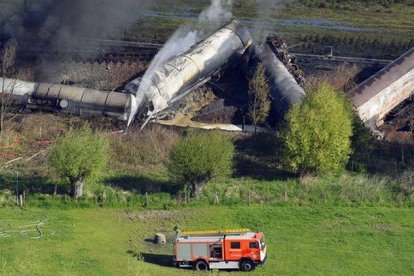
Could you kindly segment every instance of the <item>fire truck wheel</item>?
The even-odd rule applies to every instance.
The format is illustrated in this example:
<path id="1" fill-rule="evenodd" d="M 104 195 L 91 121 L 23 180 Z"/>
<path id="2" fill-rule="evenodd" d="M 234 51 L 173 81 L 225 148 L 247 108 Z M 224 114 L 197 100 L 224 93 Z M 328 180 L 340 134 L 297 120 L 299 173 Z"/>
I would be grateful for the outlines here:
<path id="1" fill-rule="evenodd" d="M 253 261 L 249 260 L 243 260 L 240 264 L 240 269 L 243 271 L 251 271 L 255 269 Z"/>
<path id="2" fill-rule="evenodd" d="M 206 262 L 203 260 L 199 260 L 198 262 L 197 260 L 194 266 L 194 269 L 198 271 L 208 271 L 209 269 L 207 262 Z"/>

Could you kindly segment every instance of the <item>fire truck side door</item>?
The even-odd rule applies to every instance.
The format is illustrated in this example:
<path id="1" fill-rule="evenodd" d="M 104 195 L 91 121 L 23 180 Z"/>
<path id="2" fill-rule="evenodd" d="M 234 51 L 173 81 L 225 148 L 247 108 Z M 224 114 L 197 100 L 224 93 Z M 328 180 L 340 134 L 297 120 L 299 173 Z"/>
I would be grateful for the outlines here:
<path id="1" fill-rule="evenodd" d="M 222 245 L 220 244 L 210 244 L 210 259 L 215 260 L 222 260 L 223 258 L 222 249 Z"/>
<path id="2" fill-rule="evenodd" d="M 240 241 L 227 241 L 226 245 L 226 249 L 227 253 L 226 260 L 240 260 L 242 256 L 241 243 Z"/>

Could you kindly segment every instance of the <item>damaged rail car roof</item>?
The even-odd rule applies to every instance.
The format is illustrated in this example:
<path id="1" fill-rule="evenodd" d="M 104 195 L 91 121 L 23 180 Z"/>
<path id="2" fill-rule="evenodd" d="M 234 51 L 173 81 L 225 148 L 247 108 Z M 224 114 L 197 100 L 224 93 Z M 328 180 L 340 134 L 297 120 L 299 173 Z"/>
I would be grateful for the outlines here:
<path id="1" fill-rule="evenodd" d="M 382 124 L 383 117 L 395 107 L 410 96 L 414 91 L 414 47 L 396 60 L 368 79 L 356 87 L 350 93 L 353 103 L 357 110 L 360 117 L 365 124 L 375 132 L 378 126 Z"/>

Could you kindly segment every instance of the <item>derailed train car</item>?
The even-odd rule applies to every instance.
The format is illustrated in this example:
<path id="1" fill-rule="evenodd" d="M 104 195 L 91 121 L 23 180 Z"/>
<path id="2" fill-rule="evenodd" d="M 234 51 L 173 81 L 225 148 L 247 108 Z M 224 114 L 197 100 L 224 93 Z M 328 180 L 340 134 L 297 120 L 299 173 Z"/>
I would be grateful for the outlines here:
<path id="1" fill-rule="evenodd" d="M 283 116 L 290 108 L 294 104 L 301 103 L 305 95 L 305 92 L 285 66 L 276 56 L 267 44 L 255 44 L 253 48 L 253 54 L 252 58 L 256 60 L 262 64 L 265 70 L 270 89 L 270 95 L 272 100 L 272 104 L 278 113 Z"/>
<path id="2" fill-rule="evenodd" d="M 4 99 L 9 101 L 15 105 L 22 106 L 32 109 L 66 112 L 75 115 L 93 115 L 114 117 L 120 120 L 125 121 L 130 120 L 132 116 L 136 113 L 136 100 L 134 95 L 124 93 L 103 91 L 72 86 L 67 85 L 44 83 L 27 82 L 14 79 L 6 79 L 0 78 L 0 85 L 4 86 Z"/>
<path id="3" fill-rule="evenodd" d="M 285 67 L 278 59 L 267 45 L 253 45 L 253 40 L 246 26 L 234 20 L 205 38 L 188 50 L 175 56 L 155 70 L 151 77 L 130 83 L 124 89 L 129 93 L 109 92 L 58 84 L 24 82 L 19 80 L 5 79 L 5 91 L 15 104 L 35 109 L 66 112 L 77 115 L 96 115 L 111 116 L 130 123 L 136 115 L 138 111 L 149 110 L 148 114 L 149 118 L 159 114 L 170 106 L 175 101 L 193 90 L 200 85 L 209 80 L 211 76 L 228 65 L 237 63 L 242 61 L 242 55 L 253 53 L 253 57 L 264 65 L 269 82 L 274 107 L 280 114 L 284 114 L 292 104 L 301 102 L 305 93 Z"/>
<path id="4" fill-rule="evenodd" d="M 138 89 L 137 96 L 139 110 L 146 103 L 150 103 L 149 115 L 153 115 L 165 109 L 176 99 L 185 95 L 201 82 L 208 79 L 211 75 L 221 69 L 227 64 L 239 59 L 252 44 L 253 40 L 247 28 L 236 20 L 222 27 L 212 34 L 201 41 L 185 52 L 174 57 L 162 65 L 148 78 L 143 78 L 139 84 L 145 89 Z"/>
<path id="5" fill-rule="evenodd" d="M 136 115 L 137 111 L 141 111 L 150 106 L 148 116 L 156 114 L 166 109 L 176 100 L 190 92 L 199 85 L 209 80 L 212 75 L 227 65 L 235 62 L 239 62 L 240 58 L 253 43 L 252 38 L 247 28 L 236 20 L 218 29 L 185 52 L 175 56 L 155 70 L 151 77 L 142 79 L 139 83 L 142 89 L 138 89 L 135 81 L 124 87 L 128 93 L 123 93 L 100 91 L 57 84 L 39 83 L 32 83 L 16 80 L 6 79 L 6 88 L 4 92 L 10 96 L 15 104 L 35 109 L 62 111 L 77 115 L 92 114 L 98 114 L 112 116 L 130 123 Z"/>
<path id="6" fill-rule="evenodd" d="M 350 92 L 350 96 L 357 111 L 359 116 L 366 126 L 371 129 L 374 133 L 382 135 L 378 131 L 378 127 L 382 125 L 384 117 L 394 108 L 414 93 L 414 47 L 399 58 L 359 85 Z"/>

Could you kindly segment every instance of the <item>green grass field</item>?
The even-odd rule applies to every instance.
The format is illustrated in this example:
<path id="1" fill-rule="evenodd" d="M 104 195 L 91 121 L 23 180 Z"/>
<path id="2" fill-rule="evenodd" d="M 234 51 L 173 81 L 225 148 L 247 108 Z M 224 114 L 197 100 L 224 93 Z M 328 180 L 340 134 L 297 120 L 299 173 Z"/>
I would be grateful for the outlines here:
<path id="1" fill-rule="evenodd" d="M 335 54 L 370 57 L 395 58 L 412 46 L 412 32 L 414 28 L 414 6 L 407 3 L 394 3 L 388 6 L 360 1 L 352 1 L 339 5 L 319 5 L 315 4 L 329 1 L 276 1 L 264 6 L 257 5 L 260 1 L 241 0 L 234 1 L 233 15 L 249 27 L 254 37 L 258 38 L 268 34 L 275 34 L 280 36 L 291 45 L 297 45 L 292 51 L 320 52 L 324 46 L 333 45 Z M 125 39 L 163 42 L 180 26 L 184 24 L 193 24 L 200 12 L 210 4 L 211 0 L 176 0 L 172 3 L 160 0 L 155 0 L 150 8 L 151 13 L 127 31 Z M 306 2 L 315 2 L 307 6 Z M 193 16 L 181 16 L 190 14 Z"/>
<path id="2" fill-rule="evenodd" d="M 195 272 L 169 267 L 172 249 L 171 244 L 160 246 L 144 241 L 160 231 L 166 233 L 171 243 L 173 233 L 172 228 L 177 225 L 184 229 L 211 229 L 249 227 L 254 230 L 259 229 L 265 232 L 269 258 L 264 267 L 258 267 L 252 275 L 275 275 L 279 274 L 298 275 L 350 275 L 354 274 L 367 275 L 412 275 L 414 271 L 414 221 L 413 208 L 363 208 L 320 207 L 316 208 L 300 207 L 277 207 L 256 205 L 249 207 L 236 207 L 187 208 L 167 211 L 162 210 L 128 211 L 105 209 L 49 210 L 23 211 L 19 209 L 4 208 L 0 210 L 0 275 L 171 275 L 190 274 Z M 49 220 L 40 228 L 43 234 L 39 239 L 29 239 L 39 235 L 32 223 L 38 220 L 43 221 L 47 216 Z M 3 233 L 14 229 L 22 232 L 7 232 L 10 236 L 6 237 Z"/>

